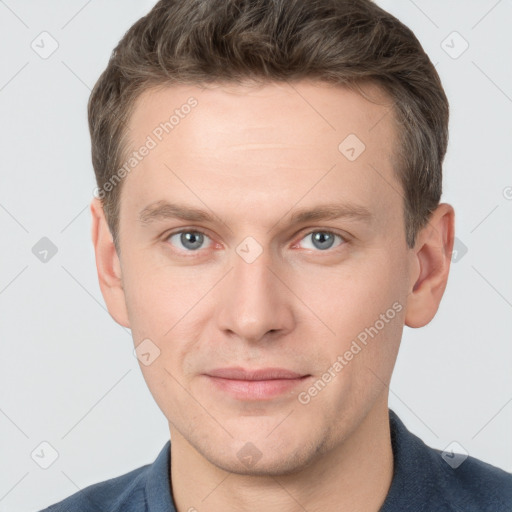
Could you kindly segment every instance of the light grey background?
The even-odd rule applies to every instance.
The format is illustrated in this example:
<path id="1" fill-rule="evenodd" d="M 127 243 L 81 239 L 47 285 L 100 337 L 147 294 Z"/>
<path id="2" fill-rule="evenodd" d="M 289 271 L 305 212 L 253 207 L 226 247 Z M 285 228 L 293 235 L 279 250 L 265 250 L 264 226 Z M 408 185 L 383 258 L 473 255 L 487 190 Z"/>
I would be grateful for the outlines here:
<path id="1" fill-rule="evenodd" d="M 1 254 L 0 277 L 1 346 L 0 361 L 0 511 L 32 512 L 59 500 L 90 484 L 119 475 L 153 461 L 169 435 L 166 421 L 149 393 L 134 355 L 130 332 L 117 325 L 107 313 L 98 287 L 90 230 L 89 204 L 94 186 L 86 112 L 87 99 L 114 46 L 130 25 L 149 10 L 154 1 L 0 0 L 0 125 L 2 185 L 0 189 Z M 458 251 L 453 260 L 449 282 L 437 316 L 427 327 L 417 330 L 406 328 L 390 391 L 390 404 L 411 430 L 432 446 L 443 449 L 455 441 L 473 456 L 512 472 L 512 314 L 512 216 L 512 65 L 511 1 L 482 0 L 476 1 L 379 0 L 379 4 L 399 18 L 415 32 L 439 72 L 451 104 L 450 141 L 444 168 L 444 201 L 455 206 Z M 59 251 L 44 264 L 31 250 L 42 237 L 48 237 Z M 43 443 L 47 441 L 59 454 L 47 470 L 40 467 L 52 453 Z M 59 46 L 47 59 L 35 52 L 51 51 L 52 38 Z"/>

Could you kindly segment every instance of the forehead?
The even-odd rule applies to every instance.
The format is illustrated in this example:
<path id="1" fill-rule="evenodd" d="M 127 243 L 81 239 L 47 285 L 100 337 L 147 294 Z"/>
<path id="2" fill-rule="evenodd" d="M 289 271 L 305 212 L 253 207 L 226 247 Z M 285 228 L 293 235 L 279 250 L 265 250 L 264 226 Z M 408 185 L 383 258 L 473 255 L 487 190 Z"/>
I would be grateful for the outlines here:
<path id="1" fill-rule="evenodd" d="M 164 139 L 171 132 L 185 132 L 187 123 L 181 123 L 191 114 L 196 121 L 193 129 L 204 148 L 210 140 L 217 144 L 222 136 L 245 138 L 250 128 L 252 137 L 273 142 L 299 136 L 311 139 L 315 135 L 326 136 L 335 142 L 348 133 L 354 133 L 364 142 L 372 145 L 374 150 L 378 149 L 379 138 L 388 148 L 395 131 L 393 100 L 378 86 L 369 82 L 357 86 L 357 91 L 346 87 L 313 80 L 303 80 L 295 82 L 238 85 L 230 83 L 218 83 L 195 85 L 158 86 L 147 89 L 136 98 L 128 126 L 130 141 L 137 143 L 136 139 L 152 133 L 159 139 L 159 126 L 171 123 L 170 131 L 162 127 Z"/>
<path id="2" fill-rule="evenodd" d="M 206 86 L 181 85 L 148 89 L 137 98 L 129 124 L 130 149 L 136 150 L 151 141 L 152 148 L 127 178 L 123 192 L 133 207 L 141 208 L 154 201 L 169 199 L 179 191 L 198 206 L 200 197 L 215 203 L 245 204 L 248 208 L 266 204 L 270 207 L 291 207 L 309 190 L 301 205 L 322 195 L 330 203 L 337 198 L 364 203 L 373 209 L 384 208 L 386 202 L 396 202 L 401 209 L 402 201 L 391 158 L 396 144 L 395 123 L 391 100 L 378 87 L 368 84 L 364 86 L 365 97 L 353 90 L 314 81 L 258 85 L 210 84 Z"/>

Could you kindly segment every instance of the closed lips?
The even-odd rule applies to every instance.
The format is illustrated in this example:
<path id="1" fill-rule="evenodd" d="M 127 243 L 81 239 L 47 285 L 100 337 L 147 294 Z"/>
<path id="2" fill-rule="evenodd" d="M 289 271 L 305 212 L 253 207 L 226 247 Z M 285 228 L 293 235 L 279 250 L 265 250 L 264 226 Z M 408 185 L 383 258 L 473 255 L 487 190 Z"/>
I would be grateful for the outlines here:
<path id="1" fill-rule="evenodd" d="M 232 367 L 230 368 L 221 368 L 212 370 L 207 372 L 206 375 L 213 377 L 236 380 L 250 380 L 254 381 L 263 380 L 294 379 L 302 378 L 308 376 L 308 375 L 281 368 L 267 368 L 251 370 L 247 370 L 240 367 Z"/>

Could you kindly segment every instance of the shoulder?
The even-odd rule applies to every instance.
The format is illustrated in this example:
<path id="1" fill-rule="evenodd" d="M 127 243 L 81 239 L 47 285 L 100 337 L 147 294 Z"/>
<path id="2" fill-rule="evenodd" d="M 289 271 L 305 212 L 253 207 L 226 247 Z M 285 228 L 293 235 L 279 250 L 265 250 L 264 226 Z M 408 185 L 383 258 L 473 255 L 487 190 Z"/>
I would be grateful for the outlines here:
<path id="1" fill-rule="evenodd" d="M 381 512 L 409 511 L 424 512 L 433 510 L 439 512 L 512 512 L 512 474 L 466 454 L 436 449 L 426 445 L 420 438 L 409 432 L 405 426 L 394 412 L 390 410 L 390 422 L 394 462 L 394 475 L 390 490 Z"/>
<path id="2" fill-rule="evenodd" d="M 40 512 L 96 512 L 100 510 L 107 510 L 111 512 L 141 512 L 145 511 L 145 503 L 144 488 L 147 470 L 150 465 L 146 465 L 114 478 L 93 484 L 81 490 L 59 502 L 45 509 Z"/>
<path id="3" fill-rule="evenodd" d="M 170 442 L 168 440 L 152 464 L 147 464 L 117 477 L 90 485 L 59 502 L 41 511 L 42 512 L 96 512 L 100 511 L 117 512 L 145 512 L 149 509 L 153 510 L 160 509 L 171 512 L 175 512 L 171 497 L 169 476 L 170 460 Z"/>
<path id="4" fill-rule="evenodd" d="M 448 503 L 452 503 L 455 511 L 462 510 L 469 512 L 475 511 L 512 512 L 512 474 L 473 457 L 447 453 L 437 449 L 426 447 L 429 452 L 432 462 L 431 467 L 435 475 L 436 487 L 445 498 Z M 446 460 L 450 460 L 447 456 L 460 457 L 461 464 L 453 468 Z"/>

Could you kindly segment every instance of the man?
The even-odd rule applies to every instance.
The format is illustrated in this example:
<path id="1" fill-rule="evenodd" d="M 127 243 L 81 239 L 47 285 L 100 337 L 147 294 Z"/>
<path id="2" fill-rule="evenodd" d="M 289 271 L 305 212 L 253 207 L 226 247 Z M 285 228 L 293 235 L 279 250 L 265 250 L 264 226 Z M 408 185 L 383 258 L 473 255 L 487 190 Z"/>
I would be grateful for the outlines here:
<path id="1" fill-rule="evenodd" d="M 153 464 L 89 487 L 46 510 L 55 511 L 303 511 L 512 511 L 512 475 L 471 457 L 453 466 L 408 431 L 388 406 L 388 389 L 404 326 L 423 327 L 435 316 L 447 283 L 454 238 L 454 209 L 441 201 L 442 165 L 448 141 L 448 103 L 435 69 L 410 29 L 368 0 L 162 0 L 124 35 L 91 94 L 89 110 L 93 163 L 99 187 L 92 203 L 93 236 L 100 286 L 111 316 L 120 324 L 131 329 L 144 378 L 169 424 L 170 438 Z"/>

